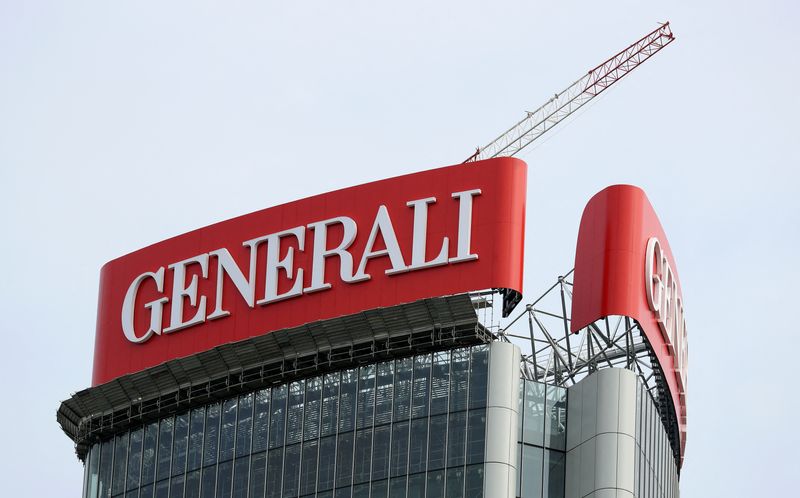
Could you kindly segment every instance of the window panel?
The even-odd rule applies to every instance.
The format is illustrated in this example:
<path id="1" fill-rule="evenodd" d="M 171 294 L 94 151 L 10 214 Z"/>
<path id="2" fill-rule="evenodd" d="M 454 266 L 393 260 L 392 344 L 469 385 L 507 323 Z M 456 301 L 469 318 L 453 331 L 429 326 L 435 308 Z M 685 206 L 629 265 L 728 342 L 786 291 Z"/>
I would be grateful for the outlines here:
<path id="1" fill-rule="evenodd" d="M 336 453 L 336 436 L 327 436 L 320 440 L 319 459 L 318 488 L 320 491 L 331 490 L 334 486 L 335 465 Z"/>
<path id="2" fill-rule="evenodd" d="M 172 477 L 170 481 L 170 485 L 169 498 L 184 498 L 184 490 L 185 474 L 180 474 Z"/>
<path id="3" fill-rule="evenodd" d="M 204 434 L 205 412 L 204 408 L 192 409 L 190 421 L 190 429 L 188 447 L 188 458 L 187 467 L 189 471 L 199 468 L 202 463 L 202 453 Z"/>
<path id="4" fill-rule="evenodd" d="M 153 484 L 149 484 L 141 487 L 139 493 L 139 498 L 153 498 L 154 488 Z"/>
<path id="5" fill-rule="evenodd" d="M 249 494 L 249 498 L 265 498 L 265 489 L 267 454 L 263 451 L 253 455 L 250 464 Z"/>
<path id="6" fill-rule="evenodd" d="M 203 460 L 203 466 L 215 464 L 217 460 L 220 416 L 220 404 L 216 403 L 207 408 Z M 204 478 L 205 480 L 205 471 Z"/>
<path id="7" fill-rule="evenodd" d="M 256 392 L 255 397 L 254 417 L 253 424 L 252 451 L 256 452 L 265 451 L 268 447 L 269 422 L 270 410 L 270 405 L 271 393 L 269 389 L 266 389 Z"/>
<path id="8" fill-rule="evenodd" d="M 549 451 L 545 450 L 545 457 L 543 487 L 545 498 L 564 498 L 565 488 L 565 474 L 566 454 L 558 451 Z"/>
<path id="9" fill-rule="evenodd" d="M 289 388 L 287 415 L 286 444 L 288 445 L 302 441 L 302 428 L 304 408 L 305 386 L 304 381 L 290 383 Z"/>
<path id="10" fill-rule="evenodd" d="M 266 482 L 266 492 L 267 498 L 280 498 L 283 473 L 283 448 L 269 450 L 268 459 L 268 464 Z"/>
<path id="11" fill-rule="evenodd" d="M 390 361 L 378 364 L 377 369 L 376 403 L 375 412 L 375 425 L 379 425 L 391 422 L 392 418 L 392 407 L 394 388 L 394 363 Z"/>
<path id="12" fill-rule="evenodd" d="M 187 412 L 177 416 L 175 422 L 173 446 L 172 469 L 172 475 L 183 475 L 186 471 L 188 445 L 189 423 L 189 413 Z"/>
<path id="13" fill-rule="evenodd" d="M 319 443 L 318 439 L 317 440 L 307 441 L 303 444 L 300 486 L 300 495 L 313 494 L 316 488 L 316 483 Z"/>
<path id="14" fill-rule="evenodd" d="M 449 414 L 447 448 L 447 467 L 458 466 L 463 466 L 465 462 L 466 438 L 466 429 L 467 415 L 465 411 Z"/>
<path id="15" fill-rule="evenodd" d="M 247 498 L 250 461 L 249 455 L 244 457 L 237 457 L 234 461 L 234 468 L 233 487 L 232 498 Z"/>
<path id="16" fill-rule="evenodd" d="M 199 498 L 199 492 L 201 477 L 201 470 L 198 469 L 187 473 L 185 491 L 185 498 Z"/>
<path id="17" fill-rule="evenodd" d="M 157 464 L 156 473 L 156 480 L 160 481 L 170 476 L 170 467 L 172 455 L 172 445 L 174 422 L 174 418 L 161 419 L 158 440 Z"/>
<path id="18" fill-rule="evenodd" d="M 486 429 L 486 420 L 485 409 L 478 409 L 476 410 L 470 410 L 468 417 L 467 444 L 467 464 L 473 464 L 482 463 L 484 460 Z"/>
<path id="19" fill-rule="evenodd" d="M 357 431 L 355 445 L 353 475 L 353 483 L 359 483 L 369 481 L 371 466 L 372 442 L 372 428 Z"/>
<path id="20" fill-rule="evenodd" d="M 469 383 L 469 404 L 470 408 L 482 408 L 486 406 L 487 394 L 488 370 L 488 357 L 489 353 L 488 345 L 475 346 L 471 350 L 470 372 Z"/>
<path id="21" fill-rule="evenodd" d="M 393 420 L 397 421 L 409 419 L 410 415 L 413 362 L 413 358 L 409 357 L 395 361 L 394 399 L 393 404 Z"/>
<path id="22" fill-rule="evenodd" d="M 551 386 L 547 386 L 546 406 L 545 437 L 545 446 L 561 450 L 566 450 L 567 399 L 567 394 L 566 389 L 559 387 Z"/>
<path id="23" fill-rule="evenodd" d="M 375 365 L 367 365 L 360 368 L 359 372 L 356 425 L 358 429 L 373 425 L 373 419 L 375 399 Z"/>
<path id="24" fill-rule="evenodd" d="M 295 444 L 286 447 L 284 459 L 283 497 L 295 497 L 299 495 L 299 485 L 301 454 L 301 444 Z"/>
<path id="25" fill-rule="evenodd" d="M 464 467 L 458 467 L 447 469 L 446 478 L 446 492 L 445 496 L 448 498 L 462 498 L 464 495 Z"/>
<path id="26" fill-rule="evenodd" d="M 523 436 L 522 441 L 526 443 L 542 446 L 543 442 L 545 414 L 545 385 L 537 382 L 525 381 L 525 394 L 523 420 Z"/>
<path id="27" fill-rule="evenodd" d="M 391 428 L 388 424 L 374 428 L 374 438 L 372 452 L 372 480 L 386 479 L 388 476 Z"/>
<path id="28" fill-rule="evenodd" d="M 319 438 L 320 428 L 322 385 L 322 376 L 307 380 L 306 390 L 305 411 L 305 420 L 303 426 L 303 439 L 307 440 Z"/>
<path id="29" fill-rule="evenodd" d="M 465 480 L 465 492 L 464 496 L 470 498 L 479 498 L 483 496 L 483 485 L 484 467 L 482 463 L 477 465 L 471 465 L 466 467 Z M 558 498 L 564 498 L 563 495 Z"/>
<path id="30" fill-rule="evenodd" d="M 144 430 L 143 428 L 139 428 L 130 433 L 129 454 L 127 469 L 127 489 L 130 490 L 139 487 L 141 467 L 141 456 Z"/>
<path id="31" fill-rule="evenodd" d="M 372 482 L 371 498 L 386 498 L 388 489 L 388 482 L 385 478 L 381 480 Z"/>
<path id="32" fill-rule="evenodd" d="M 158 434 L 158 423 L 154 422 L 146 426 L 144 436 L 144 440 L 142 454 L 142 463 L 141 484 L 142 486 L 153 483 L 155 479 L 156 449 Z"/>
<path id="33" fill-rule="evenodd" d="M 169 492 L 169 479 L 168 477 L 165 479 L 157 482 L 155 486 L 154 498 L 168 498 Z"/>
<path id="34" fill-rule="evenodd" d="M 336 463 L 336 487 L 350 486 L 352 480 L 353 451 L 354 447 L 354 432 L 347 432 L 338 436 L 338 441 Z M 337 491 L 337 497 L 339 492 Z"/>
<path id="35" fill-rule="evenodd" d="M 412 391 L 412 418 L 428 416 L 429 410 L 429 402 L 430 392 L 432 355 L 428 354 L 414 356 Z"/>
<path id="36" fill-rule="evenodd" d="M 227 460 L 218 464 L 216 490 L 215 498 L 231 498 L 233 475 L 233 463 L 231 460 Z"/>
<path id="37" fill-rule="evenodd" d="M 115 444 L 111 492 L 112 496 L 117 496 L 125 491 L 127 458 L 128 452 L 128 433 L 115 437 Z"/>
<path id="38" fill-rule="evenodd" d="M 428 469 L 434 470 L 445 467 L 445 458 L 447 427 L 447 415 L 440 415 L 430 417 L 429 443 L 428 462 Z"/>
<path id="39" fill-rule="evenodd" d="M 220 462 L 229 460 L 233 458 L 234 454 L 235 435 L 237 411 L 238 405 L 238 400 L 236 397 L 226 400 L 222 403 L 221 422 L 219 441 L 219 460 Z"/>
<path id="40" fill-rule="evenodd" d="M 335 498 L 351 498 L 351 488 L 347 487 L 348 488 L 340 488 L 335 490 Z"/>
<path id="41" fill-rule="evenodd" d="M 426 470 L 427 460 L 428 418 L 421 419 L 413 419 L 411 423 L 410 455 L 409 462 L 409 473 L 423 472 Z"/>
<path id="42" fill-rule="evenodd" d="M 543 449 L 538 447 L 523 445 L 522 452 L 522 472 L 521 470 L 522 481 L 521 494 L 522 498 L 540 498 L 542 494 L 543 462 Z"/>
<path id="43" fill-rule="evenodd" d="M 286 405 L 288 390 L 286 385 L 276 387 L 272 389 L 271 409 L 271 416 L 269 425 L 270 429 L 269 432 L 270 448 L 275 448 L 284 445 L 285 435 L 286 411 Z"/>
<path id="44" fill-rule="evenodd" d="M 407 470 L 409 439 L 409 433 L 410 423 L 407 421 L 395 423 L 392 428 L 390 472 L 392 477 L 405 475 Z"/>
<path id="45" fill-rule="evenodd" d="M 442 351 L 434 353 L 432 372 L 430 410 L 431 416 L 448 412 L 450 379 L 450 351 Z"/>
<path id="46" fill-rule="evenodd" d="M 113 456 L 114 452 L 114 440 L 111 439 L 102 443 L 100 454 L 100 462 L 98 476 L 98 496 L 104 498 L 110 495 Z"/>
<path id="47" fill-rule="evenodd" d="M 239 402 L 238 418 L 237 423 L 235 452 L 236 456 L 243 456 L 251 453 L 251 442 L 253 423 L 253 393 L 240 397 Z"/>
<path id="48" fill-rule="evenodd" d="M 470 353 L 469 348 L 464 348 L 452 351 L 450 390 L 450 412 L 465 410 L 468 405 L 468 389 L 469 367 L 469 357 Z"/>
<path id="49" fill-rule="evenodd" d="M 353 486 L 352 498 L 369 498 L 370 488 L 369 482 L 363 484 Z"/>
<path id="50" fill-rule="evenodd" d="M 423 497 L 425 496 L 425 487 L 426 473 L 420 473 L 418 474 L 410 475 L 408 479 L 408 498 Z"/>
<path id="51" fill-rule="evenodd" d="M 390 480 L 389 489 L 389 498 L 406 498 L 406 476 L 400 477 L 395 477 Z M 422 496 L 420 495 L 411 495 L 414 496 Z"/>
<path id="52" fill-rule="evenodd" d="M 323 385 L 323 395 L 321 421 L 321 436 L 328 436 L 336 433 L 337 421 L 337 417 L 339 406 L 339 373 L 331 373 L 325 375 Z"/>
<path id="53" fill-rule="evenodd" d="M 429 472 L 427 475 L 427 481 L 425 498 L 444 498 L 445 472 L 444 470 L 439 470 L 434 472 Z"/>
<path id="54" fill-rule="evenodd" d="M 216 464 L 202 468 L 202 472 L 200 494 L 201 498 L 214 498 L 216 487 Z"/>

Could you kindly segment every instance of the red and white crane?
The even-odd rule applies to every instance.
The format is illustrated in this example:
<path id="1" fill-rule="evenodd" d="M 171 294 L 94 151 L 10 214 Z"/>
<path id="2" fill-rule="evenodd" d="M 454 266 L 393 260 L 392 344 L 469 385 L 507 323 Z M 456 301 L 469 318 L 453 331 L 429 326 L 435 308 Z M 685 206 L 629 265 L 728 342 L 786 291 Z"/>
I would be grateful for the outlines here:
<path id="1" fill-rule="evenodd" d="M 535 111 L 527 112 L 525 117 L 487 145 L 478 149 L 464 163 L 501 156 L 514 156 L 544 134 L 590 101 L 674 40 L 674 36 L 669 26 L 668 21 L 594 68 L 571 85 L 553 97 Z"/>

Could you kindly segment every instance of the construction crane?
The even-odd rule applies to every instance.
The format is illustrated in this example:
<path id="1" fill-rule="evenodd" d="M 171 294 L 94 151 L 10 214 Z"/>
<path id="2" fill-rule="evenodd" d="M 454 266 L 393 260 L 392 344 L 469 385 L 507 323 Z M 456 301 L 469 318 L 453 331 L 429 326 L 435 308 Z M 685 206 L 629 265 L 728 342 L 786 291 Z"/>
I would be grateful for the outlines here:
<path id="1" fill-rule="evenodd" d="M 657 28 L 593 69 L 564 90 L 556 94 L 543 105 L 533 112 L 527 112 L 525 117 L 487 145 L 477 149 L 475 153 L 463 162 L 466 163 L 501 156 L 514 156 L 559 123 L 575 112 L 616 82 L 673 41 L 674 37 L 667 21 Z"/>

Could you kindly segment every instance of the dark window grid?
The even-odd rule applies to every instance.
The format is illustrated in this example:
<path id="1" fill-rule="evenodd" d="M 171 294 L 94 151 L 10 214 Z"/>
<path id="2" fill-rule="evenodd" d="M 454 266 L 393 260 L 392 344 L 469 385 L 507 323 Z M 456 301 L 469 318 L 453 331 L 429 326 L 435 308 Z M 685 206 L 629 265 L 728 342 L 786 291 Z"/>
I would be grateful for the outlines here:
<path id="1" fill-rule="evenodd" d="M 336 408 L 336 422 L 334 425 L 334 446 L 333 451 L 334 451 L 332 484 L 331 493 L 333 493 L 336 486 L 337 471 L 338 467 L 339 451 L 338 453 L 339 442 L 340 414 L 342 403 L 339 401 Z M 337 372 L 336 376 L 337 378 L 337 398 L 339 398 L 341 394 L 342 372 Z M 320 469 L 318 464 L 317 489 L 319 488 L 319 475 Z M 325 385 L 323 376 L 323 399 L 324 397 L 324 389 Z M 320 439 L 320 445 L 321 443 L 321 437 Z"/>
<path id="2" fill-rule="evenodd" d="M 175 430 L 177 427 L 177 420 L 180 415 L 175 417 L 173 431 L 172 454 L 170 460 L 170 467 L 171 469 L 169 481 L 170 494 L 172 492 L 173 482 L 174 479 L 181 478 L 182 486 L 181 496 L 185 496 L 185 489 L 188 472 L 189 450 L 189 438 L 191 431 L 191 410 L 186 413 L 187 417 L 186 437 L 186 453 L 184 459 L 184 467 L 183 472 L 173 475 L 174 471 L 173 467 L 174 463 L 176 443 L 176 439 L 174 436 Z"/>
<path id="3" fill-rule="evenodd" d="M 237 435 L 239 419 L 239 409 L 241 401 L 240 396 L 236 400 L 236 405 L 233 426 L 233 433 L 232 437 L 233 441 L 233 446 L 231 452 L 231 458 L 225 462 L 231 461 L 231 469 L 230 488 L 226 494 L 221 494 L 225 492 L 220 489 L 221 481 L 219 478 L 219 456 L 221 452 L 222 444 L 222 431 L 223 427 L 222 422 L 224 418 L 224 402 L 220 404 L 221 408 L 220 415 L 220 428 L 218 434 L 219 439 L 217 447 L 217 454 L 218 452 L 216 467 L 217 476 L 216 483 L 216 491 L 215 496 L 232 496 L 233 480 L 233 464 L 236 454 Z"/>
<path id="4" fill-rule="evenodd" d="M 266 495 L 268 467 L 270 429 L 272 408 L 272 393 L 271 389 L 267 388 L 269 395 L 269 402 L 266 406 L 266 419 L 264 426 L 266 433 L 264 436 L 265 440 L 265 448 L 258 451 L 263 451 L 265 456 L 264 461 L 264 477 L 263 488 Z M 254 439 L 256 435 L 255 424 L 256 416 L 257 396 L 254 392 L 253 403 L 253 426 L 251 432 L 251 454 Z M 248 477 L 248 494 L 251 487 L 250 479 L 251 481 L 253 474 L 251 471 Z"/>
<path id="5" fill-rule="evenodd" d="M 130 433 L 128 430 L 122 437 L 125 441 L 125 462 L 121 470 L 121 476 L 116 475 L 116 463 L 117 450 L 116 445 L 117 441 L 117 437 L 114 437 L 114 444 L 112 462 L 112 471 L 110 487 L 112 491 L 112 496 L 120 496 L 124 495 L 127 481 L 127 464 L 128 454 L 130 450 L 129 447 L 129 441 Z M 113 494 L 114 484 L 120 480 L 121 482 L 120 492 L 115 495 Z"/>
<path id="6" fill-rule="evenodd" d="M 393 424 L 391 421 L 394 411 L 394 386 L 396 369 L 393 361 L 391 362 L 392 368 L 391 378 L 392 390 L 392 394 L 390 397 L 390 407 L 389 411 L 390 417 L 390 421 L 388 424 L 388 434 L 389 432 L 386 466 L 387 468 L 386 475 L 387 480 L 391 472 L 390 468 L 391 460 L 391 448 L 393 428 Z M 370 483 L 373 479 L 375 462 L 374 456 L 375 447 L 375 427 L 378 427 L 374 423 L 378 404 L 377 395 L 379 387 L 379 380 L 380 366 L 376 365 L 375 394 L 375 400 L 373 404 L 373 435 L 371 443 L 371 450 L 370 454 L 373 456 L 371 464 L 370 475 Z"/>
<path id="7" fill-rule="evenodd" d="M 214 465 L 215 485 L 216 488 L 216 476 L 218 475 L 219 455 L 220 444 L 219 440 L 221 428 L 222 414 L 222 403 L 219 403 L 220 411 L 217 422 L 217 440 L 215 461 Z M 205 461 L 205 447 L 206 437 L 208 433 L 208 428 L 207 424 L 208 420 L 208 409 L 214 404 L 212 403 L 206 407 L 206 411 L 204 423 L 204 429 L 203 433 L 204 435 L 202 460 Z M 199 486 L 198 496 L 203 496 L 203 483 L 204 479 L 202 478 L 204 469 L 207 467 L 201 463 L 201 468 L 200 466 L 201 476 Z"/>

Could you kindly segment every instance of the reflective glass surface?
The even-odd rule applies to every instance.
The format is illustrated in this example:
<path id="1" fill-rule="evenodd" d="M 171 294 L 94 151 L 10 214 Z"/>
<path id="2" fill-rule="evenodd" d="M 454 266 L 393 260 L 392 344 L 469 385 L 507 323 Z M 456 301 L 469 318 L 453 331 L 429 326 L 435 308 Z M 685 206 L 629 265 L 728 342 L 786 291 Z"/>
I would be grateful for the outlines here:
<path id="1" fill-rule="evenodd" d="M 87 456 L 83 495 L 87 498 L 273 498 L 296 497 L 352 498 L 481 497 L 483 493 L 483 464 L 486 436 L 486 402 L 488 371 L 488 346 L 483 345 L 387 361 L 300 380 L 225 399 L 141 426 L 92 446 Z"/>

